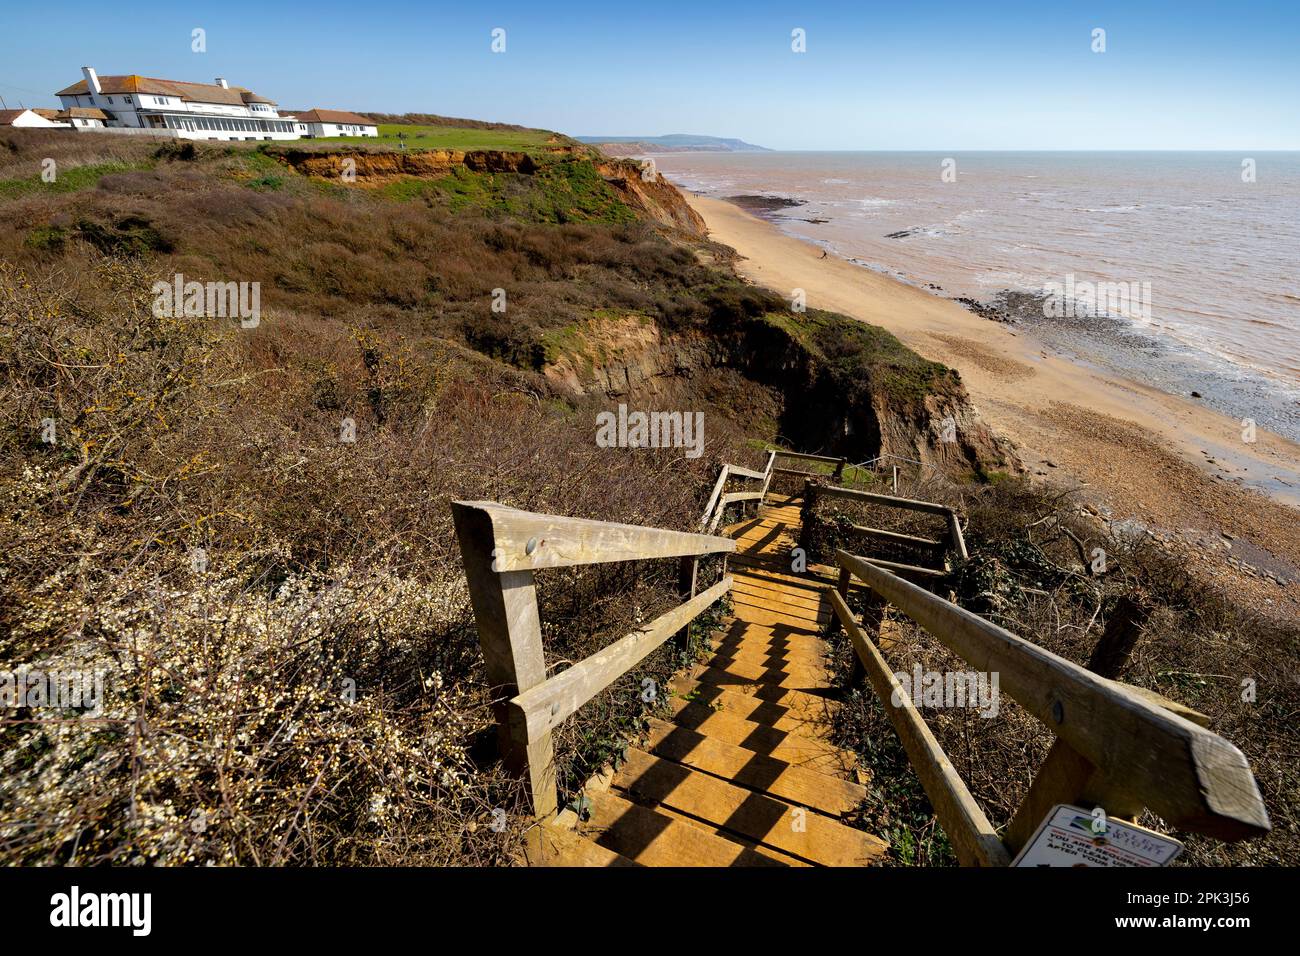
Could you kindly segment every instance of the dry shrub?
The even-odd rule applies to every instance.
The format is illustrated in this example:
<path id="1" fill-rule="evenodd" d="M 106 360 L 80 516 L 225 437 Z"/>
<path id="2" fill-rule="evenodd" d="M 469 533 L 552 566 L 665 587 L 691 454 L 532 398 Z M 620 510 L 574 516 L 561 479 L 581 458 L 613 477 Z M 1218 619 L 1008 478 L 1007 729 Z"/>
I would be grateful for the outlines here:
<path id="1" fill-rule="evenodd" d="M 1189 846 L 1182 862 L 1201 865 L 1290 864 L 1300 855 L 1300 779 L 1292 753 L 1300 704 L 1299 628 L 1293 623 L 1262 617 L 1192 576 L 1182 562 L 1158 549 L 1145 533 L 1134 534 L 1121 524 L 1108 528 L 1078 506 L 1072 495 L 1009 479 L 981 488 L 947 485 L 929 478 L 914 496 L 957 506 L 969 515 L 966 537 L 972 559 L 955 563 L 952 575 L 935 589 L 944 594 L 955 589 L 958 602 L 1026 639 L 1079 664 L 1085 665 L 1121 597 L 1139 595 L 1152 611 L 1120 679 L 1150 689 L 1207 714 L 1211 729 L 1241 748 L 1250 763 L 1274 826 L 1266 837 L 1232 844 L 1189 833 L 1174 833 Z M 1004 694 L 996 717 L 987 718 L 970 708 L 921 708 L 932 729 L 995 827 L 1008 824 L 1056 736 Z M 838 720 L 841 743 L 864 754 L 875 775 L 864 821 L 891 835 L 896 859 L 915 864 L 955 862 L 882 708 L 869 690 L 851 695 Z M 894 608 L 885 627 L 896 642 L 885 653 L 895 671 L 970 671 L 970 666 Z M 817 508 L 809 560 L 832 560 L 834 546 L 856 553 L 875 553 L 845 528 L 844 501 L 830 500 Z M 837 668 L 847 676 L 853 652 L 841 635 L 835 641 Z M 1102 576 L 1089 572 L 1094 547 L 1106 552 L 1107 570 Z M 1258 701 L 1243 701 L 1240 682 L 1247 677 L 1257 682 Z M 1142 822 L 1157 829 L 1170 829 L 1149 810 Z M 885 516 L 871 508 L 871 525 L 884 526 Z"/>
<path id="2" fill-rule="evenodd" d="M 106 687 L 103 713 L 10 708 L 0 751 L 0 847 L 10 863 L 501 863 L 513 859 L 524 823 L 514 814 L 518 784 L 501 776 L 492 757 L 491 689 L 486 684 L 450 517 L 452 499 L 491 499 L 533 510 L 677 528 L 691 527 L 716 460 L 682 461 L 679 452 L 601 450 L 594 445 L 593 410 L 556 401 L 541 378 L 499 367 L 449 341 L 402 336 L 360 315 L 347 322 L 285 314 L 250 331 L 220 320 L 157 317 L 150 310 L 153 273 L 138 261 L 87 259 L 87 268 L 35 280 L 6 266 L 0 272 L 0 634 L 3 667 L 102 673 Z M 539 575 L 549 659 L 553 667 L 584 656 L 675 602 L 676 569 L 655 561 Z M 610 756 L 651 707 L 638 693 L 645 674 L 661 682 L 677 663 L 667 647 L 558 734 L 560 776 L 569 790 Z M 345 416 L 357 422 L 355 445 L 338 440 Z M 511 811 L 504 833 L 492 827 L 498 807 Z M 41 440 L 44 419 L 54 422 L 55 442 Z"/>

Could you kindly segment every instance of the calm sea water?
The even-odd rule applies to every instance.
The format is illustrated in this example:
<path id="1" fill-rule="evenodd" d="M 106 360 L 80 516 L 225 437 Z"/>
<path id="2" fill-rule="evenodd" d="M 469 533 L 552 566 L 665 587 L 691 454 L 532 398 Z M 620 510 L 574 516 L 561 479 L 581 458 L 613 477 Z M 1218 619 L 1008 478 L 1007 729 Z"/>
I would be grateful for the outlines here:
<path id="1" fill-rule="evenodd" d="M 937 283 L 946 294 L 985 299 L 1002 290 L 1043 291 L 1046 283 L 1066 281 L 1150 283 L 1150 314 L 1125 317 L 1207 371 L 1265 389 L 1284 417 L 1300 397 L 1300 153 L 1066 153 L 773 152 L 769 153 L 673 153 L 654 156 L 658 169 L 681 186 L 709 195 L 761 194 L 807 200 L 773 215 L 783 229 L 874 268 L 919 284 Z M 955 182 L 942 181 L 943 161 L 955 159 Z M 1243 182 L 1243 160 L 1254 159 L 1255 182 Z"/>

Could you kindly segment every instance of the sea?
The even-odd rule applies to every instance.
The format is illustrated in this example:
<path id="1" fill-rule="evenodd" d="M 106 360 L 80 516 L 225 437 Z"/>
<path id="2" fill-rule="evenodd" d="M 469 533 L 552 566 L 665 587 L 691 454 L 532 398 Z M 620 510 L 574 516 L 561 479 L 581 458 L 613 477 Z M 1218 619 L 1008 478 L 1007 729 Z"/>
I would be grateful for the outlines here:
<path id="1" fill-rule="evenodd" d="M 708 196 L 734 200 L 768 218 L 785 231 L 868 268 L 985 308 L 985 314 L 1030 327 L 1053 348 L 1176 394 L 1196 396 L 1212 407 L 1300 441 L 1300 152 L 769 152 L 668 152 L 652 156 L 658 171 L 683 188 Z"/>

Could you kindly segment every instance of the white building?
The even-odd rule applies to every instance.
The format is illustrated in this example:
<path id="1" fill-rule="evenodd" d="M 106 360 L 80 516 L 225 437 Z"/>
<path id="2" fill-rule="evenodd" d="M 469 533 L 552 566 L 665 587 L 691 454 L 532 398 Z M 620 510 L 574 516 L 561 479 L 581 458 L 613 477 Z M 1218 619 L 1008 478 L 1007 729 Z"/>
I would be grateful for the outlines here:
<path id="1" fill-rule="evenodd" d="M 58 112 L 55 117 L 64 125 L 77 129 L 105 129 L 108 117 L 103 111 L 96 108 L 82 107 L 71 107 Z"/>
<path id="2" fill-rule="evenodd" d="M 213 84 L 165 80 L 134 75 L 98 76 L 93 68 L 83 66 L 84 79 L 56 93 L 71 121 L 76 119 L 75 110 L 97 110 L 103 113 L 103 127 L 107 129 L 153 131 L 187 139 L 238 140 L 294 140 L 301 136 L 292 117 L 281 115 L 274 102 L 241 87 L 232 87 L 221 77 Z M 88 129 L 91 125 L 73 124 L 75 129 Z"/>
<path id="3" fill-rule="evenodd" d="M 14 109 L 10 110 L 0 110 L 0 127 L 50 129 L 66 127 L 66 123 L 58 122 L 43 114 L 51 111 L 44 111 L 38 112 L 32 109 Z"/>
<path id="4" fill-rule="evenodd" d="M 293 113 L 299 134 L 308 138 L 331 137 L 378 137 L 377 125 L 371 120 L 354 113 L 343 111 L 318 109 Z"/>

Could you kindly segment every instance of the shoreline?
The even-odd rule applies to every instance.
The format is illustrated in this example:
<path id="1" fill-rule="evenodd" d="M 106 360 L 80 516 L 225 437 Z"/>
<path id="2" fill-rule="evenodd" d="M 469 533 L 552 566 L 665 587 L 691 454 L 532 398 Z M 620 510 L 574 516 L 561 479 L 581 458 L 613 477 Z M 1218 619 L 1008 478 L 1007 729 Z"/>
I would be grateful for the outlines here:
<path id="1" fill-rule="evenodd" d="M 918 353 L 957 369 L 977 410 L 993 429 L 1014 443 L 1031 476 L 1055 478 L 1080 487 L 1119 520 L 1133 520 L 1177 533 L 1194 550 L 1205 551 L 1243 539 L 1237 553 L 1257 553 L 1258 566 L 1288 582 L 1281 590 L 1300 592 L 1300 544 L 1294 530 L 1300 523 L 1300 444 L 1258 427 L 1254 444 L 1243 442 L 1241 422 L 1195 402 L 1085 362 L 1022 329 L 976 315 L 956 301 L 829 253 L 817 244 L 785 234 L 775 225 L 725 200 L 681 190 L 706 223 L 710 238 L 736 250 L 735 270 L 743 277 L 787 297 L 795 287 L 805 290 L 807 306 L 837 312 L 885 328 Z M 1284 599 L 1300 605 L 1299 594 Z"/>

